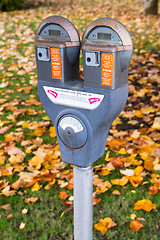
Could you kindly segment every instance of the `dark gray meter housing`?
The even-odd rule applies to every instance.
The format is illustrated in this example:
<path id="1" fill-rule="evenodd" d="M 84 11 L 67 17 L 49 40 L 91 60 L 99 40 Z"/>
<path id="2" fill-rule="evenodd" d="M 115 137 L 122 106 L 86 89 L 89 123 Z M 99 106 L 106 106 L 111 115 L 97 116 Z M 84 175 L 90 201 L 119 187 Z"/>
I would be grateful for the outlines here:
<path id="1" fill-rule="evenodd" d="M 42 21 L 38 28 L 36 35 L 36 40 L 35 44 L 36 48 L 36 53 L 37 67 L 38 79 L 46 81 L 52 81 L 60 83 L 64 82 L 69 81 L 78 77 L 79 75 L 79 63 L 80 41 L 79 34 L 71 22 L 64 18 L 59 16 L 51 16 Z"/>
<path id="2" fill-rule="evenodd" d="M 130 35 L 124 26 L 116 20 L 108 18 L 103 18 L 94 21 L 88 26 L 83 35 L 82 43 L 83 59 L 83 63 L 85 79 L 85 85 L 91 87 L 96 87 L 101 88 L 108 87 L 114 89 L 118 88 L 122 86 L 128 82 L 128 67 L 132 56 L 133 48 L 132 41 Z"/>
<path id="3" fill-rule="evenodd" d="M 83 35 L 82 44 L 84 75 L 84 81 L 79 78 L 79 60 L 80 42 L 78 33 L 74 26 L 67 19 L 57 16 L 47 18 L 43 21 L 38 28 L 36 36 L 36 57 L 38 77 L 38 92 L 43 106 L 54 124 L 56 131 L 62 158 L 63 161 L 81 167 L 87 167 L 100 158 L 104 153 L 106 141 L 111 124 L 123 109 L 126 103 L 128 95 L 128 66 L 130 62 L 132 54 L 132 41 L 128 32 L 124 26 L 115 20 L 107 18 L 96 20 L 89 25 Z"/>

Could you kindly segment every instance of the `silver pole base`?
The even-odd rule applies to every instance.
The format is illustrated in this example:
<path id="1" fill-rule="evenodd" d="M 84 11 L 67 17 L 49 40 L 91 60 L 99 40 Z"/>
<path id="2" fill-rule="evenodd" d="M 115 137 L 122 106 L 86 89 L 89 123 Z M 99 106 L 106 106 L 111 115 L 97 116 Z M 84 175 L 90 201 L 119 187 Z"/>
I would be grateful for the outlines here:
<path id="1" fill-rule="evenodd" d="M 74 172 L 74 240 L 92 240 L 93 238 L 93 166 L 90 166 L 86 168 L 83 168 L 74 166 L 73 170 Z"/>

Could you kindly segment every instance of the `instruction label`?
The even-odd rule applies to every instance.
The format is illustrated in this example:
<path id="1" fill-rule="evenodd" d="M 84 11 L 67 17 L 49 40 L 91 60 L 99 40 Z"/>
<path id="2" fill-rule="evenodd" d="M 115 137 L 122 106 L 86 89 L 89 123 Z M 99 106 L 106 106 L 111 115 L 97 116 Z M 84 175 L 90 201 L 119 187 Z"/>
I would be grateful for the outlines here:
<path id="1" fill-rule="evenodd" d="M 53 78 L 62 79 L 62 74 L 61 65 L 60 50 L 59 48 L 50 48 L 51 61 L 52 77 Z"/>
<path id="2" fill-rule="evenodd" d="M 65 89 L 57 88 L 52 87 L 44 86 L 45 93 L 46 93 L 48 97 L 53 103 L 66 106 L 91 110 L 96 109 L 101 103 L 104 97 L 104 95 L 78 91 Z"/>
<path id="3" fill-rule="evenodd" d="M 101 85 L 112 87 L 112 80 L 113 64 L 113 55 L 111 54 L 102 53 L 101 58 Z"/>

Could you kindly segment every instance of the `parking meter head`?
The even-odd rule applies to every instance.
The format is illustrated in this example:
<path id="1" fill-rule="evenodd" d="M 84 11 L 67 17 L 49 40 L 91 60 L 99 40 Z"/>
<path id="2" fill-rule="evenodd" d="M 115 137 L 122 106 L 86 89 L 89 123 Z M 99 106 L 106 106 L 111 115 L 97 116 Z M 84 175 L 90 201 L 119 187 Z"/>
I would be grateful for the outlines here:
<path id="1" fill-rule="evenodd" d="M 112 123 L 122 110 L 126 103 L 128 95 L 128 67 L 132 53 L 132 41 L 128 32 L 125 27 L 114 19 L 100 19 L 95 21 L 89 25 L 83 35 L 82 44 L 84 76 L 84 81 L 80 79 L 78 74 L 80 42 L 78 33 L 74 26 L 66 19 L 58 16 L 54 16 L 46 19 L 41 23 L 37 31 L 36 38 L 36 55 L 38 78 L 38 90 L 41 102 L 44 108 L 54 124 L 61 153 L 62 161 L 81 167 L 86 167 L 90 165 L 100 158 L 104 153 L 107 138 L 110 127 Z"/>
<path id="2" fill-rule="evenodd" d="M 36 48 L 36 56 L 38 79 L 50 82 L 53 81 L 57 82 L 62 83 L 73 80 L 79 76 L 79 63 L 80 41 L 79 35 L 73 24 L 68 20 L 62 17 L 58 16 L 52 16 L 43 20 L 37 29 L 35 46 Z"/>
<path id="3" fill-rule="evenodd" d="M 86 86 L 116 89 L 122 86 L 128 82 L 128 67 L 132 56 L 133 48 L 132 40 L 129 33 L 125 27 L 120 23 L 114 19 L 108 18 L 103 18 L 94 21 L 87 27 L 83 35 L 82 42 L 83 59 L 84 73 L 84 80 Z"/>

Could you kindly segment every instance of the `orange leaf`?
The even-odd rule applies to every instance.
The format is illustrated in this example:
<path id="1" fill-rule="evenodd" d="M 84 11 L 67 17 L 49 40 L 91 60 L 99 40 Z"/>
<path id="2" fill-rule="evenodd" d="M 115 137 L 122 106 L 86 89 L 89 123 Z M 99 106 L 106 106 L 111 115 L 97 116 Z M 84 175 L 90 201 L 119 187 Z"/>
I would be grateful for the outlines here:
<path id="1" fill-rule="evenodd" d="M 123 186 L 127 184 L 128 181 L 129 180 L 124 177 L 120 178 L 122 179 L 115 179 L 111 180 L 111 181 L 113 185 L 119 185 Z"/>
<path id="2" fill-rule="evenodd" d="M 39 185 L 37 181 L 33 186 L 32 185 L 31 191 L 38 191 L 42 186 L 43 185 Z"/>
<path id="3" fill-rule="evenodd" d="M 115 222 L 114 223 L 110 217 L 106 217 L 108 218 L 103 218 L 105 219 L 101 218 L 99 222 L 100 223 L 95 224 L 94 227 L 95 229 L 99 231 L 104 235 L 107 231 L 109 229 L 117 225 Z"/>
<path id="4" fill-rule="evenodd" d="M 12 217 L 12 213 L 11 213 L 7 215 L 7 219 L 13 218 Z"/>
<path id="5" fill-rule="evenodd" d="M 158 193 L 158 190 L 156 186 L 150 186 L 149 191 L 148 189 L 148 194 L 154 195 Z"/>
<path id="6" fill-rule="evenodd" d="M 68 196 L 69 195 L 65 192 L 60 192 L 59 196 L 61 200 L 64 199 L 66 199 Z"/>
<path id="7" fill-rule="evenodd" d="M 118 191 L 120 190 L 115 190 L 111 193 L 114 195 L 120 195 L 122 194 Z"/>
<path id="8" fill-rule="evenodd" d="M 156 209 L 156 205 L 151 202 L 151 201 L 147 199 L 145 199 L 137 201 L 134 205 L 134 210 L 141 210 L 142 209 L 148 212 L 149 212 L 153 209 Z"/>
<path id="9" fill-rule="evenodd" d="M 123 166 L 123 161 L 119 159 L 118 159 L 115 157 L 114 156 L 111 160 L 111 164 L 112 163 L 114 167 L 118 168 L 122 168 Z"/>
<path id="10" fill-rule="evenodd" d="M 152 171 L 153 169 L 153 162 L 152 164 L 151 160 L 148 159 L 144 161 L 144 168 L 149 171 Z"/>
<path id="11" fill-rule="evenodd" d="M 30 197 L 32 198 L 27 198 L 23 201 L 25 201 L 25 203 L 33 202 L 33 203 L 37 201 L 38 199 L 39 198 Z"/>
<path id="12" fill-rule="evenodd" d="M 137 220 L 133 220 L 135 221 L 131 221 L 130 226 L 131 230 L 133 230 L 138 232 L 140 228 L 143 228 L 145 226 Z"/>

